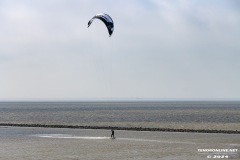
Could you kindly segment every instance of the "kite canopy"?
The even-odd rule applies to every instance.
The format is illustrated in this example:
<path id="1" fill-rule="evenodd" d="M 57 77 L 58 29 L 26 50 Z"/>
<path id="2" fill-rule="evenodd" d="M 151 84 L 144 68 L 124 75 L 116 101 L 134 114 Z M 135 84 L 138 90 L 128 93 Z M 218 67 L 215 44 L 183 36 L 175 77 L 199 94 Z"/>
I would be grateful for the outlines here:
<path id="1" fill-rule="evenodd" d="M 109 36 L 111 36 L 114 30 L 114 24 L 112 18 L 108 15 L 104 13 L 98 13 L 100 14 L 96 14 L 88 23 L 88 27 L 90 26 L 94 19 L 100 19 L 106 26 L 108 30 L 109 34 Z"/>

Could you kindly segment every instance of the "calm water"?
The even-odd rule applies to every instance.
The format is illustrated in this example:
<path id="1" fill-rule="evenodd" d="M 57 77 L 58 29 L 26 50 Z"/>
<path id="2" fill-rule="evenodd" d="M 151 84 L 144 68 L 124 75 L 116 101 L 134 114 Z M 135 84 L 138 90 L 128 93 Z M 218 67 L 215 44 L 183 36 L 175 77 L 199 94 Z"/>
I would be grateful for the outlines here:
<path id="1" fill-rule="evenodd" d="M 208 149 L 212 148 L 221 149 L 236 149 L 240 150 L 240 141 L 239 134 L 212 134 L 188 133 L 150 132 L 120 131 L 116 130 L 115 134 L 117 138 L 114 140 L 109 139 L 111 132 L 108 130 L 92 130 L 56 128 L 33 128 L 0 126 L 0 159 L 22 160 L 29 159 L 40 159 L 61 160 L 92 159 L 117 160 L 124 159 L 153 160 L 159 159 L 166 160 L 201 160 L 214 155 L 214 153 L 200 154 L 197 149 Z M 103 103 L 91 102 L 85 103 L 81 102 L 71 103 L 45 103 L 0 103 L 0 123 L 47 124 L 89 125 L 128 126 L 157 127 L 184 128 L 200 128 L 240 130 L 240 102 L 170 102 L 120 103 L 114 102 Z M 226 154 L 231 159 L 240 159 L 239 151 L 234 154 Z"/>
<path id="2" fill-rule="evenodd" d="M 240 106 L 240 102 L 39 102 L 3 103 L 0 103 L 0 123 L 20 123 L 27 124 L 31 123 L 44 124 L 56 124 L 79 125 L 100 125 L 123 126 L 159 127 L 182 128 L 192 128 L 229 129 L 233 129 L 235 130 L 240 129 Z"/>

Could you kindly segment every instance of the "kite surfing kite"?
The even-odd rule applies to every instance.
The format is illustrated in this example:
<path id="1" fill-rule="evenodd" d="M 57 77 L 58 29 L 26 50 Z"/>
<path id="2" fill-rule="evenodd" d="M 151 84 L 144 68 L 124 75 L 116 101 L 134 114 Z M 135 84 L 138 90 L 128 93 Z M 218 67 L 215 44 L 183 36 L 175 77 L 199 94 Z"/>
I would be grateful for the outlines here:
<path id="1" fill-rule="evenodd" d="M 90 26 L 94 19 L 100 19 L 106 26 L 108 30 L 109 36 L 109 38 L 112 34 L 114 30 L 114 24 L 112 18 L 108 15 L 104 13 L 98 13 L 100 14 L 96 14 L 88 23 L 88 27 Z"/>

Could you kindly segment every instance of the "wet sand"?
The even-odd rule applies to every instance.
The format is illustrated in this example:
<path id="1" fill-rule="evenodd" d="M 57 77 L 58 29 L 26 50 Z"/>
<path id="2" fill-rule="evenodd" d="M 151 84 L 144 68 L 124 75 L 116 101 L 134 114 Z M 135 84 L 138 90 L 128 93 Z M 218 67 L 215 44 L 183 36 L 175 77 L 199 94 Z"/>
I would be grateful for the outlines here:
<path id="1" fill-rule="evenodd" d="M 238 153 L 222 153 L 217 155 L 228 155 L 228 159 L 240 159 L 240 134 L 191 133 L 169 132 L 130 131 L 117 130 L 115 131 L 116 139 L 113 140 L 109 138 L 111 133 L 110 130 L 80 129 L 58 128 L 19 127 L 2 127 L 0 129 L 0 159 L 23 160 L 30 160 L 34 159 L 38 160 L 42 159 L 57 160 L 76 160 L 80 159 L 89 160 L 97 159 L 101 160 L 124 159 L 151 160 L 159 159 L 168 160 L 195 160 L 210 159 L 206 156 L 213 156 L 217 153 L 203 153 L 198 151 L 198 149 L 238 149 Z"/>

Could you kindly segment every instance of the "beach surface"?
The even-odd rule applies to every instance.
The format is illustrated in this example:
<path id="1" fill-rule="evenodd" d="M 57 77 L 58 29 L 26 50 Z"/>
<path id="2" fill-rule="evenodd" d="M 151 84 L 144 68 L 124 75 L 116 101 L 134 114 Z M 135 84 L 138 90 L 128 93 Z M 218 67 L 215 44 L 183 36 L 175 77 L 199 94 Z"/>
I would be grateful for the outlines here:
<path id="1" fill-rule="evenodd" d="M 166 160 L 188 160 L 217 159 L 213 156 L 226 156 L 220 159 L 240 159 L 240 134 L 191 133 L 169 132 L 130 131 L 125 131 L 119 130 L 115 131 L 116 139 L 110 139 L 111 130 L 91 129 L 80 129 L 58 128 L 19 127 L 2 126 L 0 129 L 0 159 L 23 160 L 38 160 L 42 159 L 55 160 L 76 160 L 80 159 L 89 160 L 111 160 L 126 159 L 149 160 L 161 159 Z M 211 151 L 208 149 L 215 149 L 215 151 Z"/>

